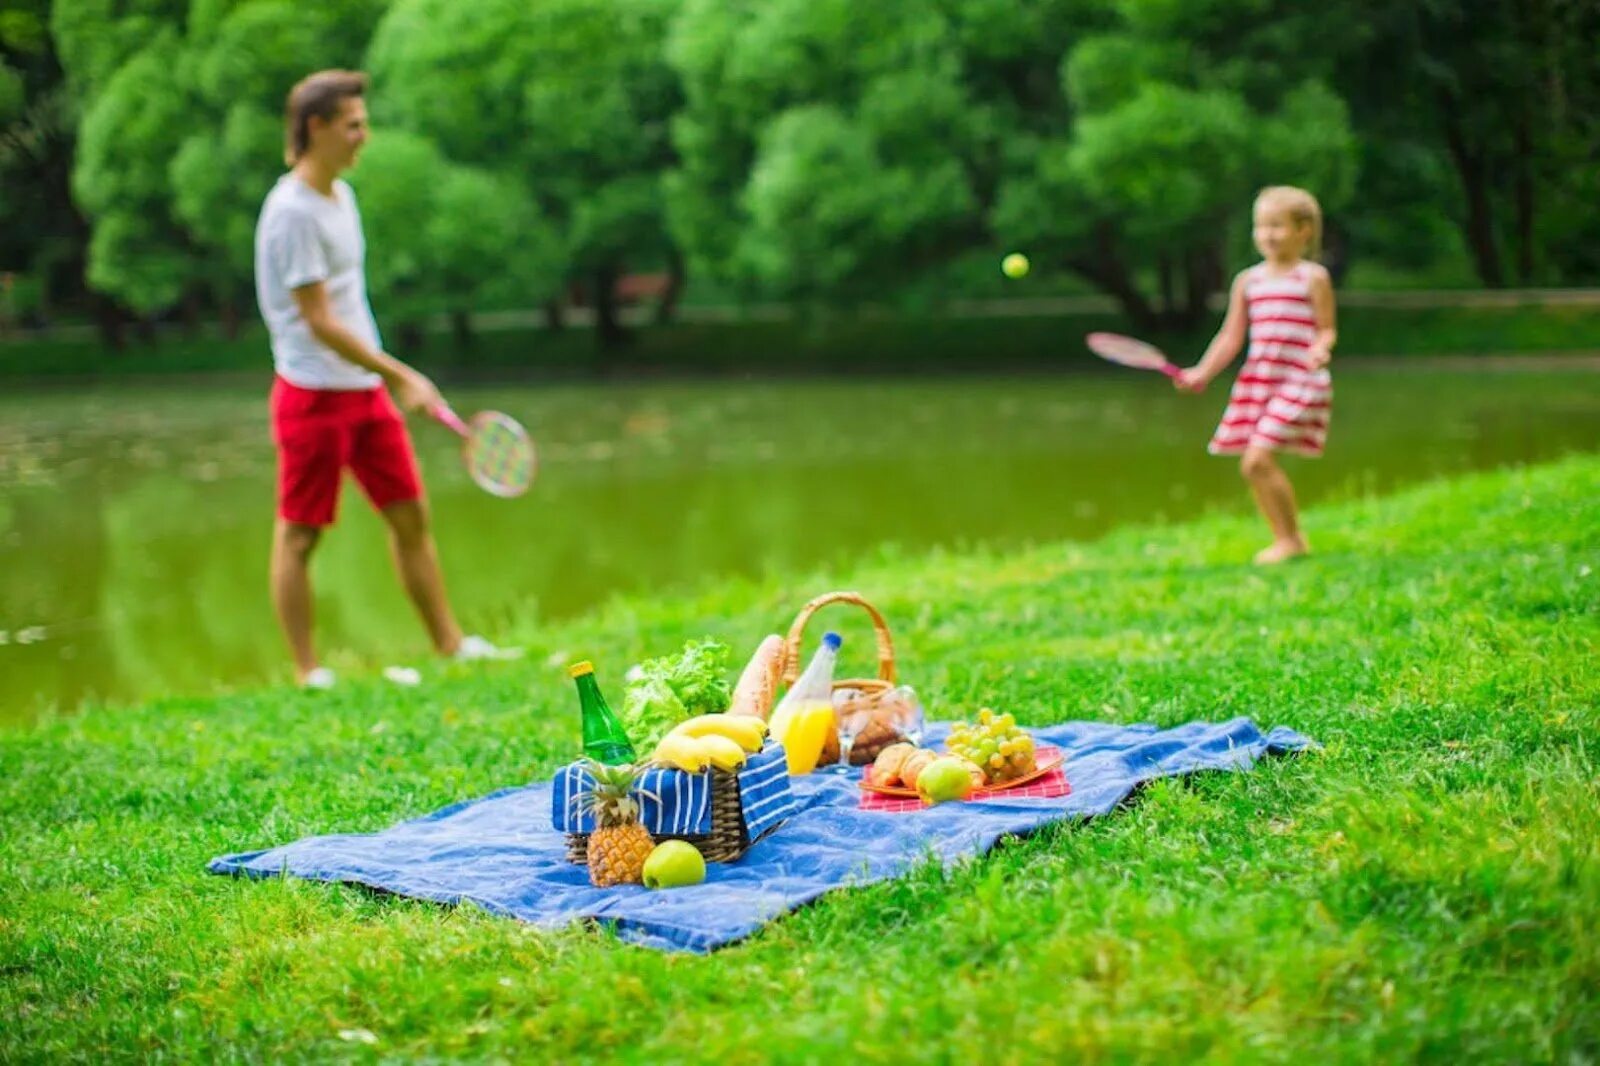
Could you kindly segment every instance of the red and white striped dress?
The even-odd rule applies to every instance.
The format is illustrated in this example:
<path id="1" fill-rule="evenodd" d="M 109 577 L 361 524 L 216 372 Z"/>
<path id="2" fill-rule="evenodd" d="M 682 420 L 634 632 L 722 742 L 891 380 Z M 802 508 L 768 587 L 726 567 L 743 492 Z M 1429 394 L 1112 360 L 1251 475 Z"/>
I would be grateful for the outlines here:
<path id="1" fill-rule="evenodd" d="M 1325 443 L 1332 398 L 1331 378 L 1327 368 L 1313 369 L 1307 356 L 1317 332 L 1308 269 L 1299 265 L 1286 275 L 1271 276 L 1263 266 L 1253 268 L 1244 285 L 1249 319 L 1249 346 L 1246 360 L 1233 386 L 1226 409 L 1207 449 L 1211 454 L 1238 455 L 1250 447 L 1289 451 L 1308 456 L 1321 456 Z"/>

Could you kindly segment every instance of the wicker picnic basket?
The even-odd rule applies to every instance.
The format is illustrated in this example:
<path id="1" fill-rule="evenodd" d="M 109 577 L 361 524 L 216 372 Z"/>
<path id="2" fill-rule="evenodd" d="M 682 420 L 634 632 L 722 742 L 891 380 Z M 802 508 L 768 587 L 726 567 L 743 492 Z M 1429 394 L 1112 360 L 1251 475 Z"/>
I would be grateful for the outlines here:
<path id="1" fill-rule="evenodd" d="M 900 739 L 891 722 L 898 702 L 896 660 L 891 632 L 881 612 L 857 591 L 835 591 L 816 597 L 800 610 L 786 637 L 780 676 L 785 687 L 793 686 L 800 674 L 803 636 L 810 620 L 821 608 L 838 603 L 860 606 L 869 614 L 874 625 L 878 662 L 878 678 L 834 680 L 836 714 L 840 715 L 861 709 L 869 709 L 875 716 L 856 738 L 851 750 L 850 763 L 860 765 L 872 762 L 883 748 Z M 839 760 L 839 744 L 836 730 L 829 730 L 819 760 L 819 765 L 831 765 Z M 852 695 L 842 698 L 837 694 L 847 691 Z"/>
<path id="2" fill-rule="evenodd" d="M 755 841 L 750 836 L 744 814 L 739 778 L 736 772 L 713 768 L 707 771 L 712 774 L 711 809 L 711 833 L 699 835 L 655 834 L 655 840 L 684 840 L 694 845 L 708 862 L 732 862 L 740 858 Z M 568 832 L 566 836 L 567 856 L 570 861 L 582 865 L 586 864 L 589 833 Z M 763 832 L 763 837 L 771 833 L 776 825 Z"/>

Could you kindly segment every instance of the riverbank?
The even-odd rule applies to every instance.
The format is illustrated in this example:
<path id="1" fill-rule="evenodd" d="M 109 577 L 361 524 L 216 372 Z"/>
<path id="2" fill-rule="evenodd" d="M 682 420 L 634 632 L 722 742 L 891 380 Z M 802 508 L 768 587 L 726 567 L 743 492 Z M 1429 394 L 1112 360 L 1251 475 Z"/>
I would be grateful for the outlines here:
<path id="1" fill-rule="evenodd" d="M 974 301 L 946 314 L 866 313 L 804 319 L 781 307 L 716 313 L 703 308 L 673 324 L 640 326 L 625 347 L 601 353 L 589 328 L 539 329 L 532 314 L 478 315 L 472 341 L 461 346 L 445 328 L 421 331 L 409 347 L 391 325 L 386 340 L 432 373 L 448 378 L 539 379 L 626 375 L 767 375 L 1025 370 L 1093 365 L 1081 337 L 1092 330 L 1130 331 L 1131 327 L 1111 309 L 1079 301 Z M 1524 303 L 1492 301 L 1445 306 L 1414 306 L 1403 301 L 1357 301 L 1341 310 L 1339 359 L 1570 353 L 1600 355 L 1600 317 L 1592 300 L 1533 300 Z M 165 327 L 151 344 L 132 343 L 121 352 L 103 347 L 94 337 L 33 337 L 0 343 L 0 379 L 23 383 L 57 380 L 116 380 L 131 376 L 260 373 L 267 364 L 265 336 L 253 325 L 230 340 L 207 328 L 190 335 Z M 1193 361 L 1208 341 L 1220 318 L 1190 331 L 1151 335 L 1179 362 Z"/>

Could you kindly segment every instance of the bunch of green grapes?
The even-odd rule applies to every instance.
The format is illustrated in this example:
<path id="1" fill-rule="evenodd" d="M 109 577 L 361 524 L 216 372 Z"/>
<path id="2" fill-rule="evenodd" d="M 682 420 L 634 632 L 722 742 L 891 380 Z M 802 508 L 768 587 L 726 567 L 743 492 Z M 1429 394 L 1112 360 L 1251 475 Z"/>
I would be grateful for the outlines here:
<path id="1" fill-rule="evenodd" d="M 969 760 L 981 768 L 990 784 L 1015 779 L 1033 771 L 1036 765 L 1033 737 L 1017 727 L 1011 714 L 995 715 L 991 709 L 980 709 L 978 723 L 961 723 L 952 728 L 946 743 L 951 753 Z"/>

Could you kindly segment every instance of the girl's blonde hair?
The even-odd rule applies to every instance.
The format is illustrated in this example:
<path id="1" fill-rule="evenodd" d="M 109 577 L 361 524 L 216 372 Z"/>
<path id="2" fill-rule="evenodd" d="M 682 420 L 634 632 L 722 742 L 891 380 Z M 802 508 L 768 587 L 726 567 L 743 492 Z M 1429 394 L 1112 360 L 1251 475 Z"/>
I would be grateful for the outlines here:
<path id="1" fill-rule="evenodd" d="M 1295 223 L 1310 226 L 1311 235 L 1307 248 L 1308 257 L 1314 260 L 1320 255 L 1322 244 L 1322 213 L 1318 201 L 1309 191 L 1293 186 L 1280 185 L 1265 187 L 1258 194 L 1254 204 L 1257 209 L 1266 206 L 1280 208 L 1286 211 Z"/>

